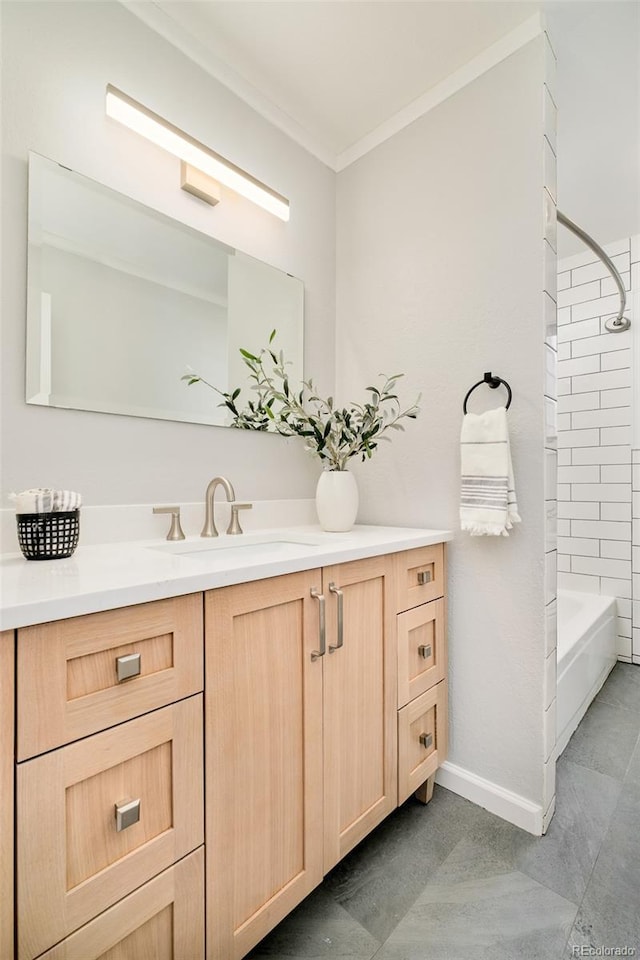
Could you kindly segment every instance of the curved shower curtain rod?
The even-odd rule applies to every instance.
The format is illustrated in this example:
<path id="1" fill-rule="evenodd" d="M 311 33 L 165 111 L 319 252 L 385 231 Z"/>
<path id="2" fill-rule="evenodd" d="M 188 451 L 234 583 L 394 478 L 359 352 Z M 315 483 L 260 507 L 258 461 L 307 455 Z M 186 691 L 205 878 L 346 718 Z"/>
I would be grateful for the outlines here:
<path id="1" fill-rule="evenodd" d="M 604 264 L 610 272 L 618 288 L 620 299 L 620 306 L 616 318 L 610 318 L 605 321 L 605 327 L 608 332 L 617 333 L 628 329 L 631 324 L 631 320 L 623 315 L 626 308 L 626 292 L 620 274 L 604 250 L 586 232 L 557 209 L 557 218 L 559 222 L 572 232 L 592 250 Z"/>

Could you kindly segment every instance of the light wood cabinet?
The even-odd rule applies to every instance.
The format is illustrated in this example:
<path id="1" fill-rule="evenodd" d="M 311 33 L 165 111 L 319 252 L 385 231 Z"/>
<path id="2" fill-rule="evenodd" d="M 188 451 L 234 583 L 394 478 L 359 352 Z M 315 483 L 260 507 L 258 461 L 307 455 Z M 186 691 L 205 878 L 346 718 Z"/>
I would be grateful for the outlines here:
<path id="1" fill-rule="evenodd" d="M 13 802 L 14 798 L 14 631 L 0 632 L 0 958 L 12 958 L 14 929 L 13 902 L 14 895 L 13 886 L 14 818 Z"/>
<path id="2" fill-rule="evenodd" d="M 382 556 L 325 568 L 323 572 L 323 591 L 327 604 L 327 653 L 324 658 L 324 873 L 328 871 L 394 809 L 397 803 L 396 666 L 394 566 L 391 558 Z M 339 603 L 342 607 L 341 643 L 339 635 Z"/>
<path id="3" fill-rule="evenodd" d="M 312 658 L 319 636 L 319 601 L 311 595 L 322 590 L 321 572 L 317 570 L 211 591 L 205 595 L 206 649 L 206 751 L 207 956 L 218 960 L 240 958 L 322 880 L 322 660 Z"/>

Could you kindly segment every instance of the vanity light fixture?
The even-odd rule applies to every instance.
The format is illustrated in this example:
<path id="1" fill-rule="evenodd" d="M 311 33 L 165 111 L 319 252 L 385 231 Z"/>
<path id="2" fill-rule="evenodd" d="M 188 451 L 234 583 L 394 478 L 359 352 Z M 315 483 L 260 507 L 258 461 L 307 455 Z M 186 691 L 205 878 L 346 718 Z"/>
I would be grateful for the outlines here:
<path id="1" fill-rule="evenodd" d="M 180 159 L 186 164 L 193 167 L 285 221 L 289 221 L 289 201 L 273 190 L 135 100 L 109 84 L 106 95 L 106 114 Z"/>

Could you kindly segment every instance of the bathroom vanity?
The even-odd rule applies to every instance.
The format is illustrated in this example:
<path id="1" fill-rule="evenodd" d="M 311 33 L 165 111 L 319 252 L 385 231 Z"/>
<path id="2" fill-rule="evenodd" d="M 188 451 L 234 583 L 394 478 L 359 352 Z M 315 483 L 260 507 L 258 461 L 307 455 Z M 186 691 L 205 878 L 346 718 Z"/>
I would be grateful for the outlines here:
<path id="1" fill-rule="evenodd" d="M 9 847 L 15 833 L 17 959 L 94 960 L 104 957 L 239 960 L 301 901 L 339 860 L 414 791 L 424 803 L 430 799 L 434 776 L 447 751 L 445 532 L 363 527 L 345 535 L 324 535 L 262 543 L 258 558 L 249 546 L 224 551 L 177 548 L 181 553 L 134 545 L 81 549 L 56 578 L 56 562 L 28 565 L 18 602 L 5 610 L 0 644 L 2 731 L 2 795 L 1 956 L 11 958 L 13 922 Z M 14 654 L 16 659 L 15 742 L 11 731 Z M 114 567 L 117 550 L 134 554 Z M 94 590 L 102 567 L 102 592 Z"/>

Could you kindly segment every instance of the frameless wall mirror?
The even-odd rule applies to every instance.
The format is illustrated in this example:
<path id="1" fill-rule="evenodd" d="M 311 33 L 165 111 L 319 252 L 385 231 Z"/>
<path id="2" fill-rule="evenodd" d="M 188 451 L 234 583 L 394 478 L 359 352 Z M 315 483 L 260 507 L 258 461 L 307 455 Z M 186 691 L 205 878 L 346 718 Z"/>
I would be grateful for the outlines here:
<path id="1" fill-rule="evenodd" d="M 224 426 L 231 419 L 216 393 L 200 383 L 190 387 L 180 378 L 191 369 L 223 391 L 242 386 L 242 397 L 250 398 L 247 372 L 239 354 L 240 346 L 254 351 L 267 344 L 271 330 L 277 329 L 277 345 L 292 363 L 291 379 L 303 379 L 303 282 L 90 179 L 31 152 L 29 159 L 29 198 L 26 401 L 34 404 Z"/>

